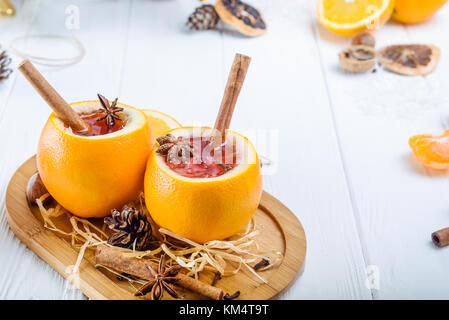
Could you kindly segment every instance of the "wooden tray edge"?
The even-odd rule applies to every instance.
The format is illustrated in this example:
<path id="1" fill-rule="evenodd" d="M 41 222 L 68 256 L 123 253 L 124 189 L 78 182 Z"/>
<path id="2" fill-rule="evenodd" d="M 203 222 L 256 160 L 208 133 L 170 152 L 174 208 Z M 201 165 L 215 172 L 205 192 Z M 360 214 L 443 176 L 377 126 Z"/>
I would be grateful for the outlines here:
<path id="1" fill-rule="evenodd" d="M 8 224 L 15 235 L 30 249 L 66 279 L 69 275 L 66 271 L 66 266 L 74 263 L 78 255 L 77 251 L 71 247 L 69 243 L 57 236 L 51 231 L 44 228 L 40 221 L 36 219 L 28 206 L 24 192 L 18 192 L 22 198 L 16 201 L 26 204 L 17 214 L 14 218 L 10 213 L 10 197 L 14 194 L 12 182 L 18 179 L 22 179 L 20 189 L 25 191 L 28 177 L 20 177 L 19 169 L 30 162 L 35 161 L 35 156 L 32 156 L 17 169 L 9 182 L 6 193 L 6 211 Z M 306 252 L 306 239 L 304 230 L 298 218 L 284 205 L 278 200 L 264 190 L 259 208 L 265 212 L 280 226 L 280 230 L 284 233 L 285 246 L 286 250 L 284 258 L 279 267 L 278 271 L 271 276 L 268 284 L 258 285 L 251 294 L 255 299 L 270 299 L 280 294 L 294 279 L 304 263 Z M 76 287 L 91 299 L 101 299 L 122 300 L 124 295 L 133 300 L 133 296 L 118 286 L 106 276 L 100 272 L 89 262 L 83 259 L 79 269 L 80 277 Z M 48 254 L 44 244 L 48 241 L 56 242 L 61 249 L 63 254 L 58 257 L 64 257 L 63 261 Z M 92 287 L 87 279 L 98 278 L 103 285 L 101 292 L 96 288 Z M 287 217 L 275 215 L 272 209 L 275 205 L 279 206 L 287 213 Z M 293 245 L 296 241 L 303 249 L 303 254 L 296 256 L 293 250 Z M 19 227 L 17 220 L 18 215 L 26 222 Z"/>

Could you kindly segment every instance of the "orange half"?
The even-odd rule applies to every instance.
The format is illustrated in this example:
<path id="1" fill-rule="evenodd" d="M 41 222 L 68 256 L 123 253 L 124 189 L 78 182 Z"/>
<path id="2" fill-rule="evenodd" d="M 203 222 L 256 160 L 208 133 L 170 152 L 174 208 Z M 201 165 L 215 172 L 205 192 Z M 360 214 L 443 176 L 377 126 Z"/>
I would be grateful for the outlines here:
<path id="1" fill-rule="evenodd" d="M 66 128 L 61 120 L 53 113 L 49 118 L 43 130 L 39 141 L 37 155 L 37 166 L 43 182 L 49 192 L 59 204 L 75 215 L 82 217 L 103 217 L 109 215 L 111 209 L 119 208 L 137 196 L 143 188 L 143 179 L 147 160 L 155 142 L 147 119 L 143 112 L 129 106 L 118 103 L 126 117 L 126 124 L 124 128 L 115 132 L 98 136 L 87 137 L 75 135 L 70 128 Z M 101 109 L 100 103 L 95 100 L 76 103 L 70 105 L 79 113 L 86 113 Z"/>
<path id="2" fill-rule="evenodd" d="M 317 5 L 317 9 L 318 19 L 322 25 L 331 31 L 344 36 L 352 36 L 364 30 L 374 31 L 378 29 L 390 18 L 393 11 L 394 4 L 394 0 L 318 0 Z"/>
<path id="3" fill-rule="evenodd" d="M 166 114 L 159 111 L 154 110 L 142 109 L 147 117 L 152 130 L 154 136 L 157 137 L 164 135 L 168 131 L 175 128 L 181 127 L 180 123 L 172 117 Z"/>
<path id="4" fill-rule="evenodd" d="M 188 239 L 201 243 L 211 240 L 218 240 L 232 236 L 248 223 L 259 205 L 262 192 L 262 180 L 259 161 L 256 151 L 248 139 L 235 132 L 229 131 L 227 135 L 228 141 L 234 141 L 236 146 L 237 166 L 220 176 L 212 178 L 190 178 L 179 175 L 169 168 L 163 157 L 153 150 L 148 160 L 145 176 L 145 201 L 150 214 L 156 223 L 160 226 Z M 175 136 L 208 138 L 214 129 L 202 127 L 184 127 L 169 131 Z"/>

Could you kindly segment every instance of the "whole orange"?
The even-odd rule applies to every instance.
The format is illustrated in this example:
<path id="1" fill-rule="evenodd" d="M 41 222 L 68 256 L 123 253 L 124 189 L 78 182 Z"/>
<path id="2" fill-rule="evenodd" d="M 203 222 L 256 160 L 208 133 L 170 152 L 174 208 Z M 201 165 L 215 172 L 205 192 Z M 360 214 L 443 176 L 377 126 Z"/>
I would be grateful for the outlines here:
<path id="1" fill-rule="evenodd" d="M 119 208 L 137 196 L 143 188 L 144 173 L 147 160 L 155 142 L 147 119 L 144 113 L 136 109 L 122 104 L 117 104 L 124 109 L 126 118 L 126 126 L 120 130 L 108 134 L 88 137 L 76 135 L 53 113 L 49 118 L 43 130 L 39 141 L 37 155 L 37 166 L 43 182 L 49 192 L 59 204 L 75 215 L 82 217 L 103 217 L 109 215 L 112 208 Z M 79 113 L 93 112 L 101 108 L 99 101 L 86 101 L 70 105 Z"/>
<path id="2" fill-rule="evenodd" d="M 235 140 L 237 159 L 237 166 L 220 176 L 204 178 L 189 178 L 176 173 L 166 164 L 164 157 L 153 150 L 149 158 L 145 175 L 145 202 L 151 216 L 158 225 L 188 239 L 201 243 L 211 240 L 219 240 L 232 236 L 249 223 L 260 202 L 262 191 L 262 177 L 260 171 L 260 165 L 256 151 L 249 140 L 235 132 L 228 131 L 227 138 Z M 210 135 L 212 128 L 187 127 L 172 129 L 170 133 L 178 137 L 196 137 L 200 136 L 206 138 Z"/>
<path id="3" fill-rule="evenodd" d="M 416 23 L 424 21 L 428 19 L 436 13 L 448 0 L 395 0 L 395 6 L 392 17 L 396 20 L 401 22 L 408 23 Z"/>

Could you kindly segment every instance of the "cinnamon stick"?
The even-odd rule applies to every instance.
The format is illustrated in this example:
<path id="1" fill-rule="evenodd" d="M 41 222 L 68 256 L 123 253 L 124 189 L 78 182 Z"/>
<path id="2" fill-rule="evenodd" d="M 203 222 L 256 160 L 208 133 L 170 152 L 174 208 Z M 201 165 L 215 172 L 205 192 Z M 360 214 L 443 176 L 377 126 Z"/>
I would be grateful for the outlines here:
<path id="1" fill-rule="evenodd" d="M 433 242 L 436 246 L 441 248 L 442 247 L 449 245 L 449 227 L 448 227 L 432 233 L 431 237 Z"/>
<path id="2" fill-rule="evenodd" d="M 86 131 L 90 129 L 89 127 L 81 118 L 55 90 L 27 58 L 17 67 L 25 77 L 53 110 L 58 117 L 66 124 L 78 131 Z"/>
<path id="3" fill-rule="evenodd" d="M 226 130 L 229 128 L 235 106 L 245 78 L 251 59 L 250 57 L 237 53 L 235 57 L 229 74 L 228 79 L 217 118 L 214 126 L 217 136 L 218 137 L 214 137 L 214 144 L 217 138 L 220 142 L 224 141 L 226 134 Z"/>
<path id="4" fill-rule="evenodd" d="M 95 257 L 95 263 L 101 265 L 112 268 L 112 269 L 132 275 L 145 280 L 149 280 L 153 279 L 150 270 L 145 266 L 149 264 L 152 268 L 157 269 L 158 265 L 151 261 L 128 256 L 125 252 L 117 250 L 111 247 L 103 245 L 97 246 Z M 180 273 L 176 276 L 180 278 L 176 283 L 176 284 L 214 300 L 222 300 L 224 296 L 223 290 L 200 281 Z"/>

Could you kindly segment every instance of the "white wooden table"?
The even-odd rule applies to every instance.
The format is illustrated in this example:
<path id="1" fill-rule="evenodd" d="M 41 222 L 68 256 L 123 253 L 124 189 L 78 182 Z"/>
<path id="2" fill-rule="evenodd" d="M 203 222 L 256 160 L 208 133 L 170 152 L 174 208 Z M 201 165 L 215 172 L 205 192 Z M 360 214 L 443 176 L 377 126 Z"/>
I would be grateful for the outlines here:
<path id="1" fill-rule="evenodd" d="M 430 241 L 431 232 L 449 225 L 449 175 L 428 171 L 414 161 L 408 146 L 408 137 L 421 133 L 438 133 L 447 127 L 449 107 L 447 75 L 449 71 L 449 6 L 445 7 L 430 21 L 413 27 L 390 22 L 375 34 L 379 45 L 414 42 L 435 44 L 443 50 L 440 64 L 434 73 L 426 77 L 402 77 L 377 68 L 377 72 L 360 75 L 347 74 L 339 70 L 337 52 L 350 41 L 327 32 L 317 24 L 313 0 L 251 0 L 264 14 L 269 27 L 268 35 L 257 38 L 245 38 L 235 33 L 211 31 L 192 33 L 185 30 L 183 24 L 194 7 L 200 5 L 196 0 L 88 1 L 31 1 L 13 1 L 19 13 L 12 19 L 0 19 L 0 43 L 6 48 L 18 36 L 42 34 L 75 35 L 86 47 L 86 56 L 80 63 L 66 68 L 39 67 L 46 77 L 68 101 L 93 100 L 98 92 L 137 107 L 157 109 L 174 116 L 182 123 L 211 125 L 217 112 L 229 68 L 235 52 L 248 53 L 253 59 L 231 126 L 240 130 L 265 130 L 278 135 L 277 153 L 266 154 L 275 161 L 276 173 L 264 176 L 264 188 L 285 203 L 298 217 L 305 227 L 308 243 L 307 259 L 301 274 L 290 288 L 279 297 L 285 299 L 408 299 L 449 298 L 449 248 L 436 249 Z M 40 132 L 50 110 L 17 71 L 0 86 L 0 299 L 80 299 L 84 297 L 78 290 L 68 290 L 66 281 L 16 239 L 6 223 L 4 200 L 8 181 L 18 166 L 35 153 Z M 73 4 L 80 9 L 80 29 L 66 29 L 66 7 Z M 13 55 L 13 62 L 16 66 L 22 59 Z"/>

